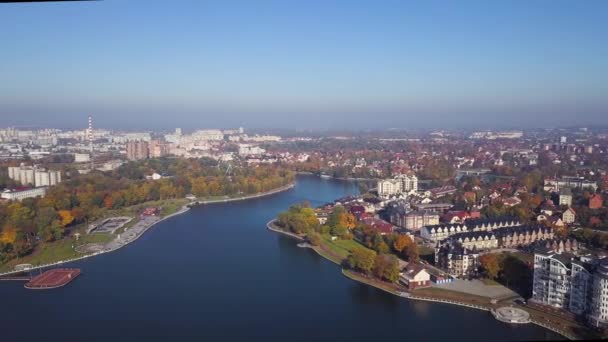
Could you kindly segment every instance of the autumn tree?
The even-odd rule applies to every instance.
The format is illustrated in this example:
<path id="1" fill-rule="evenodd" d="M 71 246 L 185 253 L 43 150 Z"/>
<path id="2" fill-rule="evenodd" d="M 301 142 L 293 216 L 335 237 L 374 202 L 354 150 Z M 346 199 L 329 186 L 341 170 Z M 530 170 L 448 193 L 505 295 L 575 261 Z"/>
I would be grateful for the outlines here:
<path id="1" fill-rule="evenodd" d="M 60 222 L 61 226 L 65 227 L 72 223 L 74 219 L 70 210 L 60 210 L 58 213 L 60 217 Z"/>
<path id="2" fill-rule="evenodd" d="M 482 268 L 487 277 L 491 279 L 496 279 L 501 269 L 499 260 L 496 254 L 492 254 L 488 253 L 480 256 L 479 261 Z"/>
<path id="3" fill-rule="evenodd" d="M 396 282 L 399 277 L 399 263 L 397 258 L 394 255 L 380 254 L 374 259 L 373 274 L 378 278 L 392 282 Z"/>
<path id="4" fill-rule="evenodd" d="M 362 247 L 358 247 L 353 249 L 349 255 L 346 260 L 346 264 L 349 268 L 358 270 L 365 273 L 369 273 L 373 268 L 376 256 L 377 255 L 375 251 Z"/>

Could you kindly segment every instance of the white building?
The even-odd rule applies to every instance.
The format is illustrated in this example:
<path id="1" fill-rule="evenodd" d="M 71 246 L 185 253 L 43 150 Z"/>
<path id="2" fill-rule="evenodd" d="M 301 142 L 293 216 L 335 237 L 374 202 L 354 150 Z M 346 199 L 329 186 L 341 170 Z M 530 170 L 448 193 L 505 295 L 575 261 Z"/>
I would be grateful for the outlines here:
<path id="1" fill-rule="evenodd" d="M 257 146 L 246 144 L 239 144 L 239 155 L 243 156 L 254 155 L 260 155 L 266 152 L 265 149 L 261 148 Z"/>
<path id="2" fill-rule="evenodd" d="M 410 176 L 406 175 L 399 175 L 392 179 L 386 179 L 377 181 L 377 186 L 378 194 L 383 197 L 404 193 L 416 192 L 418 189 L 418 178 L 414 175 Z"/>
<path id="3" fill-rule="evenodd" d="M 556 253 L 551 251 L 544 253 L 535 253 L 534 262 L 533 295 L 531 301 L 541 304 L 567 310 L 581 317 L 586 317 L 589 323 L 596 327 L 608 327 L 608 257 L 600 260 L 582 257 L 576 257 L 567 253 Z"/>
<path id="4" fill-rule="evenodd" d="M 1 194 L 1 198 L 9 200 L 14 200 L 21 201 L 26 198 L 44 197 L 46 193 L 47 187 L 39 187 L 35 188 L 17 191 L 11 190 L 4 190 Z"/>
<path id="5" fill-rule="evenodd" d="M 589 310 L 588 320 L 591 325 L 597 327 L 608 327 L 608 258 L 605 258 L 600 261 L 598 266 L 594 273 L 594 278 L 591 290 L 591 298 L 593 298 Z"/>
<path id="6" fill-rule="evenodd" d="M 23 165 L 16 167 L 8 167 L 8 177 L 25 185 L 31 184 L 37 187 L 46 186 L 53 186 L 61 182 L 61 171 L 52 170 L 46 171 L 45 169 L 34 166 L 27 166 Z"/>
<path id="7" fill-rule="evenodd" d="M 74 153 L 74 161 L 77 163 L 90 162 L 90 155 L 87 153 Z"/>

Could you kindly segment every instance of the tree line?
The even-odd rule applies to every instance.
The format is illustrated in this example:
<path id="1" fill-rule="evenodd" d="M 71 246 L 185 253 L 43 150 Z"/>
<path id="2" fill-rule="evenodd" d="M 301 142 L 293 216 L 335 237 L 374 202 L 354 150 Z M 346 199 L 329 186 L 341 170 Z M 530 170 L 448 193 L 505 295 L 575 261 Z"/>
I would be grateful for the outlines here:
<path id="1" fill-rule="evenodd" d="M 230 175 L 207 160 L 168 159 L 160 160 L 153 159 L 139 162 L 129 162 L 111 173 L 93 172 L 89 174 L 79 174 L 71 169 L 65 172 L 63 177 L 65 181 L 49 188 L 44 198 L 28 198 L 20 202 L 8 201 L 0 203 L 0 263 L 29 254 L 40 243 L 50 242 L 64 238 L 78 225 L 104 217 L 107 211 L 123 208 L 151 201 L 183 198 L 187 194 L 192 193 L 198 197 L 247 195 L 269 190 L 289 184 L 294 181 L 294 173 L 281 167 L 269 166 L 236 166 Z M 157 180 L 147 180 L 145 176 L 153 172 L 161 172 L 168 177 Z"/>

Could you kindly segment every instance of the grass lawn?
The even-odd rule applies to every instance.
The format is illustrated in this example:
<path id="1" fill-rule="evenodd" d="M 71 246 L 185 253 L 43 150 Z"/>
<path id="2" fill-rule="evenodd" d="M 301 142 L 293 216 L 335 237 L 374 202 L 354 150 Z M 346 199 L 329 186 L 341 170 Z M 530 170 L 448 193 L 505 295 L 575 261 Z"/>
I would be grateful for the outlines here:
<path id="1" fill-rule="evenodd" d="M 18 264 L 29 263 L 27 264 L 38 265 L 73 258 L 82 255 L 75 251 L 72 246 L 75 245 L 75 241 L 71 238 L 66 238 L 58 241 L 41 243 L 33 253 L 24 257 L 12 260 L 0 266 L 0 271 L 8 271 L 13 270 L 14 266 Z"/>
<path id="2" fill-rule="evenodd" d="M 72 258 L 84 255 L 77 252 L 71 247 L 91 243 L 106 243 L 114 239 L 115 235 L 104 233 L 85 234 L 86 224 L 71 227 L 72 234 L 77 232 L 81 234 L 79 240 L 75 241 L 70 235 L 59 241 L 39 243 L 31 254 L 21 258 L 11 260 L 8 262 L 0 265 L 0 272 L 13 270 L 15 265 L 19 264 L 28 263 L 34 265 L 45 264 Z M 162 207 L 161 215 L 164 216 L 174 213 L 189 201 L 185 199 L 172 199 L 168 200 L 153 201 L 115 210 L 108 210 L 103 213 L 103 217 L 95 221 L 99 222 L 109 217 L 124 216 L 128 216 L 135 217 L 139 211 L 146 207 L 155 206 Z M 139 220 L 136 217 L 123 227 L 116 231 L 115 234 L 119 234 L 123 233 L 125 228 L 133 225 Z"/>
<path id="3" fill-rule="evenodd" d="M 328 234 L 323 234 L 322 237 L 322 242 L 329 250 L 338 255 L 344 259 L 346 259 L 350 253 L 354 248 L 359 247 L 368 248 L 353 240 L 342 240 L 338 239 L 333 241 L 331 240 L 331 236 Z"/>

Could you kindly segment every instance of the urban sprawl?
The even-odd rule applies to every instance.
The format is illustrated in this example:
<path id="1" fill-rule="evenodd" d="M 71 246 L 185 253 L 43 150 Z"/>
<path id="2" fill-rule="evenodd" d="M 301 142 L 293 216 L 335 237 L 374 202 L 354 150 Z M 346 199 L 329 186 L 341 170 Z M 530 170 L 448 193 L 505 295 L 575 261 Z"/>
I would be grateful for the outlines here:
<path id="1" fill-rule="evenodd" d="M 353 133 L 251 133 L 242 128 L 225 130 L 208 129 L 185 132 L 178 128 L 169 132 L 124 132 L 93 128 L 89 118 L 89 126 L 80 130 L 41 129 L 29 130 L 10 128 L 0 129 L 0 185 L 6 188 L 0 194 L 3 208 L 35 198 L 43 198 L 53 187 L 79 175 L 111 173 L 138 162 L 154 160 L 209 160 L 220 176 L 231 177 L 232 168 L 274 167 L 325 178 L 349 179 L 359 183 L 360 195 L 339 199 L 316 208 L 303 204 L 278 217 L 277 224 L 319 246 L 320 242 L 353 244 L 374 252 L 375 261 L 366 264 L 360 250 L 353 248 L 344 255 L 344 262 L 354 270 L 413 291 L 451 282 L 481 280 L 503 285 L 517 292 L 525 305 L 546 312 L 554 312 L 599 331 L 608 327 L 608 207 L 608 130 L 590 128 L 542 129 L 519 131 L 467 131 L 445 130 L 414 132 L 395 130 Z M 152 168 L 145 169 L 145 181 L 152 182 L 175 177 L 170 168 Z M 0 253 L 10 250 L 15 230 L 8 222 L 0 235 Z M 208 185 L 198 187 L 194 180 L 179 196 L 193 200 L 206 193 Z M 11 222 L 9 209 L 3 210 L 4 221 Z M 394 260 L 397 273 L 387 271 Z M 313 214 L 316 222 L 306 220 Z"/>

